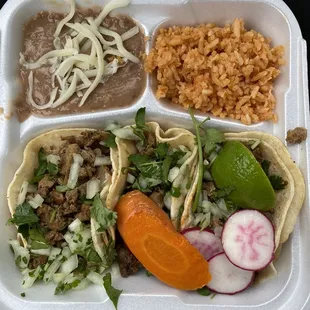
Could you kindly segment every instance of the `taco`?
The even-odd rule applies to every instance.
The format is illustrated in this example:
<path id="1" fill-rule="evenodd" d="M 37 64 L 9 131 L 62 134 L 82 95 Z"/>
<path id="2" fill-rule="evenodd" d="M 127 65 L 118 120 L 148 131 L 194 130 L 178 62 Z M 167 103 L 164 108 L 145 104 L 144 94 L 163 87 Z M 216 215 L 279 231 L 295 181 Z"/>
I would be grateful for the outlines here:
<path id="1" fill-rule="evenodd" d="M 263 213 L 274 226 L 274 250 L 273 261 L 279 256 L 282 245 L 288 238 L 294 227 L 305 197 L 305 185 L 303 176 L 284 145 L 279 139 L 269 134 L 261 132 L 222 133 L 212 128 L 206 128 L 202 144 L 203 150 L 203 178 L 200 192 L 199 188 L 199 164 L 196 170 L 195 179 L 185 201 L 183 214 L 181 220 L 181 229 L 199 226 L 202 229 L 211 229 L 220 235 L 223 227 L 228 218 L 239 209 L 254 209 Z M 254 283 L 260 283 L 276 275 L 276 270 L 272 262 L 266 268 L 256 271 Z M 225 163 L 224 159 L 236 158 L 237 146 L 239 150 L 244 149 L 240 154 L 247 154 L 242 164 L 248 172 L 241 171 L 231 163 Z M 252 181 L 251 187 L 239 188 L 244 184 L 241 179 L 234 176 L 238 174 L 251 177 L 258 174 L 256 181 Z M 256 162 L 253 166 L 248 163 L 250 161 Z M 236 153 L 232 157 L 230 152 Z M 233 170 L 235 175 L 231 175 Z M 235 168 L 230 169 L 231 165 Z"/>
<path id="2" fill-rule="evenodd" d="M 114 245 L 115 241 L 114 226 L 116 219 L 116 213 L 112 211 L 120 196 L 120 189 L 125 185 L 126 177 L 122 172 L 122 168 L 128 166 L 128 154 L 120 151 L 120 141 L 112 133 L 91 129 L 63 129 L 49 132 L 41 135 L 27 144 L 24 153 L 23 162 L 17 171 L 7 193 L 9 207 L 12 217 L 9 222 L 18 226 L 18 240 L 9 241 L 15 253 L 16 263 L 23 271 L 24 278 L 23 287 L 30 287 L 36 279 L 42 278 L 46 282 L 51 281 L 58 269 L 60 274 L 55 281 L 60 283 L 55 291 L 60 292 L 64 282 L 82 281 L 85 276 L 85 269 L 101 272 L 112 264 L 115 258 L 115 252 Z"/>
<path id="3" fill-rule="evenodd" d="M 117 128 L 111 132 L 121 139 L 120 147 L 124 149 L 128 148 L 128 140 L 132 140 L 135 150 L 131 148 L 130 153 L 132 154 L 128 157 L 129 165 L 122 171 L 126 176 L 126 184 L 122 193 L 137 189 L 149 196 L 158 206 L 166 211 L 174 225 L 178 230 L 180 227 L 180 221 L 184 208 L 184 200 L 190 188 L 197 162 L 197 148 L 194 135 L 187 130 L 178 128 L 173 128 L 163 131 L 158 123 L 154 122 L 145 123 L 145 109 L 143 108 L 137 112 L 135 125 L 122 128 Z M 121 144 L 127 140 L 127 145 Z"/>

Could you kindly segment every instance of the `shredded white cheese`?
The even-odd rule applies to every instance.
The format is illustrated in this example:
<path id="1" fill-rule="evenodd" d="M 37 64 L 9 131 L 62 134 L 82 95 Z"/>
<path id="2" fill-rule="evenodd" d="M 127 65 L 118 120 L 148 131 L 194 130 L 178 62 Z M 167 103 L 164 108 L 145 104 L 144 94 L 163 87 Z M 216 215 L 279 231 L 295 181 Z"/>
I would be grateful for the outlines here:
<path id="1" fill-rule="evenodd" d="M 97 18 L 86 17 L 84 22 L 78 23 L 68 23 L 74 16 L 76 8 L 75 0 L 65 0 L 70 6 L 70 12 L 64 19 L 60 21 L 54 34 L 55 38 L 53 42 L 55 49 L 45 54 L 34 62 L 27 62 L 23 54 L 20 54 L 20 64 L 30 71 L 28 78 L 28 83 L 27 102 L 33 107 L 40 110 L 51 108 L 55 108 L 65 103 L 75 93 L 82 98 L 79 104 L 80 107 L 84 104 L 89 96 L 100 83 L 105 83 L 110 76 L 116 73 L 119 68 L 125 66 L 128 60 L 133 62 L 138 63 L 139 59 L 124 48 L 123 41 L 127 40 L 139 33 L 139 28 L 137 25 L 121 35 L 115 32 L 100 26 L 108 14 L 114 9 L 127 6 L 131 0 L 112 0 L 105 6 Z M 50 65 L 51 81 L 52 89 L 48 103 L 37 104 L 33 99 L 34 85 L 34 81 L 33 70 L 39 68 L 44 65 Z M 108 63 L 103 59 L 108 55 L 112 55 L 118 57 Z M 60 33 L 65 26 L 70 29 L 60 39 Z M 115 39 L 109 41 L 106 40 L 103 35 L 107 35 Z M 86 89 L 84 94 L 80 91 Z"/>
<path id="2" fill-rule="evenodd" d="M 59 36 L 63 27 L 72 19 L 75 13 L 75 0 L 64 0 L 69 3 L 70 7 L 70 11 L 68 15 L 62 20 L 59 23 L 54 34 L 54 36 L 55 38 Z"/>

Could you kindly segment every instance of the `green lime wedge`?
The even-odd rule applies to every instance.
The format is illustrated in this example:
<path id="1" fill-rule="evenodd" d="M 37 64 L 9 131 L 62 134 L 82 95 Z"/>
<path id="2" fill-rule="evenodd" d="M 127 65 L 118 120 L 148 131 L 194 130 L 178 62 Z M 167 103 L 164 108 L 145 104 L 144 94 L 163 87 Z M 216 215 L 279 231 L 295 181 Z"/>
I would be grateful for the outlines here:
<path id="1" fill-rule="evenodd" d="M 211 173 L 217 187 L 220 189 L 228 187 L 234 187 L 235 189 L 229 194 L 228 198 L 239 207 L 249 209 L 255 209 L 261 211 L 268 211 L 274 208 L 276 199 L 275 193 L 269 180 L 258 162 L 248 148 L 238 141 L 226 141 L 222 149 L 221 149 L 212 166 Z"/>

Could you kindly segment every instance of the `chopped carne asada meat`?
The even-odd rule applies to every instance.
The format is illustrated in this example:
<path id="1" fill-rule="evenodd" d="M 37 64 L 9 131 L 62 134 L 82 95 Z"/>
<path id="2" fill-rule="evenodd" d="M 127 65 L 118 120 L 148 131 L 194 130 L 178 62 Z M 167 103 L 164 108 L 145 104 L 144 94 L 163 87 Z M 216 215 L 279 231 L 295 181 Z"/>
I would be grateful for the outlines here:
<path id="1" fill-rule="evenodd" d="M 80 145 L 84 147 L 90 147 L 95 148 L 99 147 L 100 149 L 100 142 L 104 141 L 106 139 L 107 135 L 104 131 L 96 130 L 98 131 L 88 131 L 82 132 L 81 136 L 78 137 L 77 142 Z"/>
<path id="2" fill-rule="evenodd" d="M 64 203 L 65 199 L 64 194 L 56 191 L 57 190 L 53 190 L 50 194 L 50 195 L 52 202 L 56 204 L 56 205 L 60 205 Z"/>
<path id="3" fill-rule="evenodd" d="M 261 147 L 258 145 L 257 147 L 252 150 L 251 150 L 256 160 L 260 163 L 262 163 L 262 162 L 264 159 L 263 153 Z"/>
<path id="4" fill-rule="evenodd" d="M 302 127 L 296 127 L 295 129 L 291 130 L 290 129 L 287 133 L 286 141 L 291 144 L 297 144 L 302 142 L 306 140 L 307 138 L 307 129 Z"/>
<path id="5" fill-rule="evenodd" d="M 80 210 L 80 212 L 76 214 L 76 218 L 77 218 L 81 221 L 83 222 L 91 220 L 90 219 L 90 211 L 91 205 L 86 204 L 82 204 Z"/>
<path id="6" fill-rule="evenodd" d="M 91 149 L 88 148 L 86 149 L 81 150 L 81 155 L 86 163 L 92 164 L 93 165 L 95 161 L 96 156 L 94 151 Z"/>
<path id="7" fill-rule="evenodd" d="M 152 192 L 152 194 L 148 197 L 151 198 L 158 206 L 158 207 L 162 209 L 164 206 L 164 190 L 158 189 L 156 189 L 156 190 Z"/>
<path id="8" fill-rule="evenodd" d="M 79 195 L 78 188 L 76 188 L 67 192 L 66 193 L 65 195 L 66 199 L 69 204 L 75 204 L 77 202 Z"/>
<path id="9" fill-rule="evenodd" d="M 28 264 L 29 269 L 36 269 L 38 266 L 46 264 L 48 259 L 48 256 L 42 255 L 38 255 L 40 256 L 33 256 L 30 258 L 29 265 Z"/>
<path id="10" fill-rule="evenodd" d="M 138 152 L 142 155 L 152 155 L 154 152 L 156 145 L 156 137 L 154 133 L 150 132 L 145 132 L 145 134 L 147 141 L 146 145 L 144 147 L 140 148 L 142 149 Z"/>
<path id="11" fill-rule="evenodd" d="M 116 249 L 118 255 L 118 259 L 119 269 L 122 277 L 126 278 L 136 273 L 141 269 L 144 267 L 142 265 L 127 247 L 125 244 L 117 244 Z"/>
<path id="12" fill-rule="evenodd" d="M 61 154 L 61 167 L 62 167 L 60 172 L 65 178 L 64 182 L 67 183 L 71 166 L 72 164 L 73 158 L 73 154 L 79 154 L 80 152 L 80 148 L 78 144 L 69 144 L 62 149 Z"/>
<path id="13" fill-rule="evenodd" d="M 56 245 L 58 246 L 64 240 L 63 235 L 62 233 L 55 231 L 49 231 L 49 232 L 45 234 L 45 238 L 48 242 L 49 244 L 53 246 Z"/>
<path id="14" fill-rule="evenodd" d="M 206 182 L 204 183 L 203 184 L 203 188 L 207 193 L 208 197 L 211 197 L 212 196 L 212 192 L 216 190 L 215 183 L 213 182 Z"/>
<path id="15" fill-rule="evenodd" d="M 75 213 L 79 211 L 79 208 L 77 204 L 73 203 L 71 203 L 65 202 L 61 207 L 60 209 L 63 215 L 67 215 Z"/>
<path id="16" fill-rule="evenodd" d="M 42 196 L 44 199 L 49 193 L 51 188 L 54 186 L 55 182 L 55 181 L 50 179 L 49 175 L 46 175 L 39 181 L 38 186 L 38 194 Z"/>

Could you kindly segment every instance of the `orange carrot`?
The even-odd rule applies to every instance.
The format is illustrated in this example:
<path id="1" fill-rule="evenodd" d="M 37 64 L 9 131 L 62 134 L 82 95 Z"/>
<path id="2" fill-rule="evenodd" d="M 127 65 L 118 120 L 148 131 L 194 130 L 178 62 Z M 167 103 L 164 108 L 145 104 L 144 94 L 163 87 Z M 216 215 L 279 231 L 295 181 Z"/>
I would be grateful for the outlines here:
<path id="1" fill-rule="evenodd" d="M 211 276 L 208 270 L 208 263 L 200 253 L 182 235 L 177 232 L 167 214 L 157 206 L 155 202 L 139 191 L 133 191 L 123 196 L 117 204 L 116 209 L 118 214 L 117 227 L 121 235 L 128 247 L 145 268 L 160 280 L 168 285 L 178 289 L 189 290 L 195 290 L 204 286 L 211 280 Z"/>

